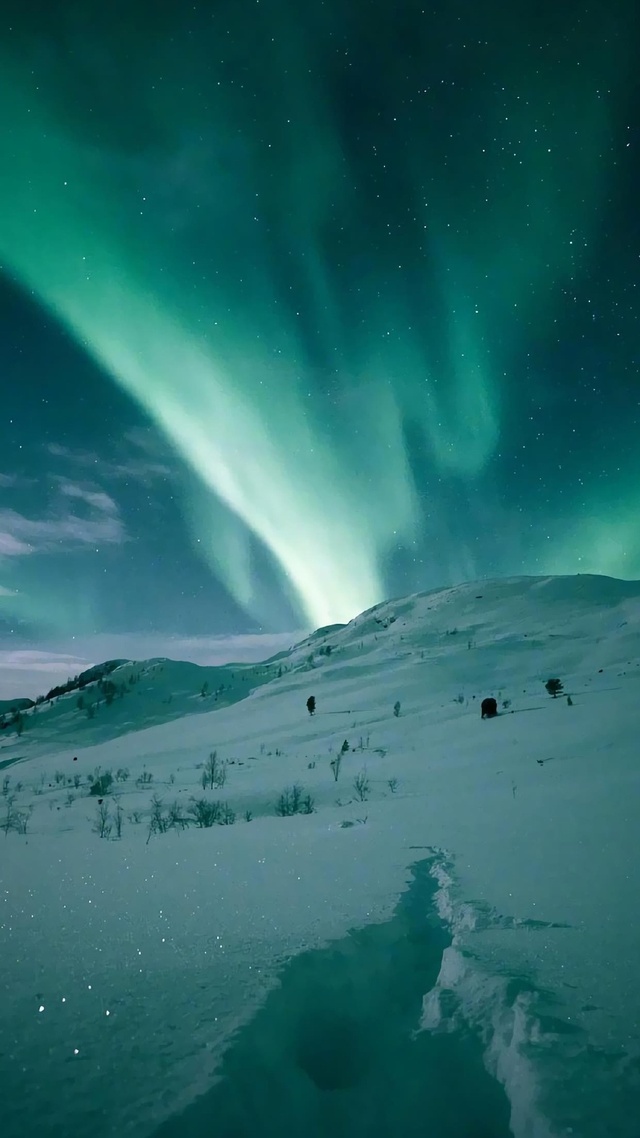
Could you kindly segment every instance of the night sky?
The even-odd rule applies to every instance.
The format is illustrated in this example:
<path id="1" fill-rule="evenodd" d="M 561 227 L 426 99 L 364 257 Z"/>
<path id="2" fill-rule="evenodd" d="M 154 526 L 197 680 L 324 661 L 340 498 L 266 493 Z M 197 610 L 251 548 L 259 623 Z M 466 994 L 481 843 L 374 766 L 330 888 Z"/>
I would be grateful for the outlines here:
<path id="1" fill-rule="evenodd" d="M 638 2 L 404 0 L 215 0 L 186 4 L 173 0 L 4 1 L 0 37 L 0 645 L 6 662 L 29 650 L 99 658 L 108 641 L 112 655 L 142 654 L 171 640 L 283 633 L 343 620 L 386 597 L 482 576 L 588 572 L 640 578 L 640 103 Z"/>

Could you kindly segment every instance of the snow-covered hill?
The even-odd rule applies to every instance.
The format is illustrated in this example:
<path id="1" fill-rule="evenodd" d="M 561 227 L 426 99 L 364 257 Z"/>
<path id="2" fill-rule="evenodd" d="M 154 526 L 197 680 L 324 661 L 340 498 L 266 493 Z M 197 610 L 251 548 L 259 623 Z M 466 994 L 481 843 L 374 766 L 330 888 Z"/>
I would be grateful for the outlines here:
<path id="1" fill-rule="evenodd" d="M 5 789 L 0 948 L 5 984 L 0 1049 L 4 1136 L 205 1135 L 453 1136 L 574 1134 L 587 1138 L 636 1138 L 640 1039 L 639 791 L 636 727 L 640 685 L 640 583 L 580 576 L 486 581 L 387 602 L 343 625 L 321 630 L 262 666 L 219 669 L 203 697 L 203 669 L 162 660 L 122 666 L 140 679 L 96 715 L 104 725 L 88 747 L 73 695 L 38 711 L 38 726 L 2 740 Z M 482 721 L 479 701 L 495 696 L 499 717 Z M 141 728 L 174 704 L 181 717 Z M 544 689 L 552 676 L 563 681 L 558 699 Z"/>
<path id="2" fill-rule="evenodd" d="M 0 770 L 4 761 L 15 752 L 17 738 L 21 757 L 29 757 L 50 749 L 52 737 L 56 746 L 66 743 L 75 748 L 87 746 L 156 724 L 225 706 L 245 698 L 249 691 L 277 675 L 279 665 L 266 663 L 255 665 L 243 663 L 221 666 L 202 666 L 187 662 L 159 658 L 145 661 L 122 661 L 99 665 L 82 674 L 68 691 L 53 690 L 53 694 L 38 699 L 6 701 L 4 715 L 0 715 Z"/>

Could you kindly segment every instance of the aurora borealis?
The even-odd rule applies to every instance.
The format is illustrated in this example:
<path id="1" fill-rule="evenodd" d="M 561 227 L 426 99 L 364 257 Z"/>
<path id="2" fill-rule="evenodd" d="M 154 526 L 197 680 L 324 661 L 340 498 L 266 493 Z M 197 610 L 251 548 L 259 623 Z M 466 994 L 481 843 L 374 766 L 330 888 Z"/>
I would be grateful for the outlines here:
<path id="1" fill-rule="evenodd" d="M 449 3 L 241 0 L 192 4 L 77 0 L 69 5 L 6 4 L 0 51 L 0 235 L 3 395 L 0 566 L 5 632 L 148 630 L 226 633 L 263 626 L 277 631 L 345 620 L 387 596 L 486 575 L 581 571 L 640 577 L 638 91 L 634 74 L 640 41 L 633 3 Z"/>

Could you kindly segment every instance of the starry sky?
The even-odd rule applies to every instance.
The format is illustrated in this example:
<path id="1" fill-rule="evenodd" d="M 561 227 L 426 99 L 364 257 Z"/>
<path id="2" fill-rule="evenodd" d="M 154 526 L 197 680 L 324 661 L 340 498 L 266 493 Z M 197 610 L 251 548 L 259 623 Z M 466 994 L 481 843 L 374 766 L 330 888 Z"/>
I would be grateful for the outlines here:
<path id="1" fill-rule="evenodd" d="M 293 631 L 344 620 L 383 598 L 482 576 L 586 572 L 640 577 L 640 286 L 638 25 L 635 1 L 437 0 L 430 5 L 412 0 L 194 0 L 67 0 L 5 0 L 0 49 L 0 671 L 41 655 L 66 674 L 70 663 L 114 655 L 170 654 L 175 637 L 192 657 L 227 643 L 265 656 Z"/>

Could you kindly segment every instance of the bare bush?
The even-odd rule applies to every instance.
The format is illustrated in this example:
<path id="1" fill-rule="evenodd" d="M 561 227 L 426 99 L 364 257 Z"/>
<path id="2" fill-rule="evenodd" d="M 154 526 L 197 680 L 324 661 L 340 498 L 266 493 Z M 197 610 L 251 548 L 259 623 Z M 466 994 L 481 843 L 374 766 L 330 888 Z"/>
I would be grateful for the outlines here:
<path id="1" fill-rule="evenodd" d="M 353 785 L 356 796 L 359 801 L 366 801 L 370 791 L 370 785 L 365 767 L 354 777 Z"/>
<path id="2" fill-rule="evenodd" d="M 151 802 L 151 810 L 149 819 L 147 845 L 152 835 L 165 833 L 168 828 L 168 821 L 163 812 L 163 804 L 158 795 L 154 795 Z"/>
<path id="3" fill-rule="evenodd" d="M 310 794 L 304 795 L 302 787 L 298 784 L 294 785 L 284 790 L 279 797 L 275 807 L 275 811 L 278 816 L 291 816 L 299 813 L 308 814 L 313 813 L 315 808 L 313 799 Z"/>

